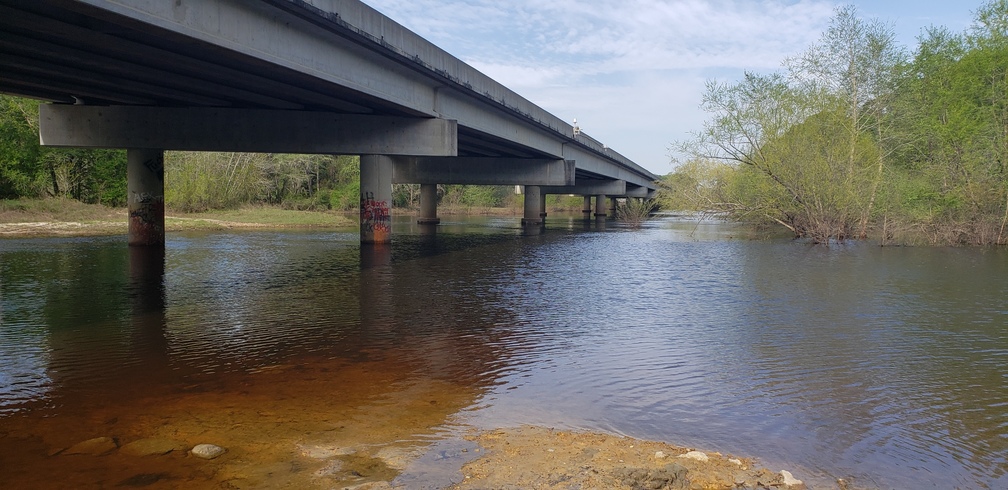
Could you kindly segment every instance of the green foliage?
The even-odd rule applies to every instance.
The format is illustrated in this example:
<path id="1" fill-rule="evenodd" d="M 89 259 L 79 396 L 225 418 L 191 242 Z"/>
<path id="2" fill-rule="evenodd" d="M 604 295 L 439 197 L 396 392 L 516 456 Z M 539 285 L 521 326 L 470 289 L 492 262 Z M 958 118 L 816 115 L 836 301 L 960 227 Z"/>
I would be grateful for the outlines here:
<path id="1" fill-rule="evenodd" d="M 197 212 L 215 209 L 230 209 L 249 204 L 266 203 L 297 210 L 354 209 L 359 203 L 359 158 L 346 156 L 197 152 L 167 152 L 165 167 L 165 197 L 167 207 L 182 211 Z"/>
<path id="2" fill-rule="evenodd" d="M 126 203 L 126 161 L 125 152 L 120 150 L 95 150 L 43 147 L 39 145 L 38 130 L 38 101 L 4 95 L 0 95 L 0 198 L 41 197 L 49 196 L 75 199 L 83 202 L 120 206 Z"/>
<path id="3" fill-rule="evenodd" d="M 330 209 L 338 211 L 347 211 L 357 209 L 360 204 L 360 187 L 359 180 L 343 184 L 331 191 L 329 203 Z"/>
<path id="4" fill-rule="evenodd" d="M 393 206 L 403 208 L 419 208 L 420 184 L 393 184 Z"/>
<path id="5" fill-rule="evenodd" d="M 632 227 L 639 227 L 650 218 L 655 208 L 657 203 L 651 200 L 647 199 L 627 198 L 617 205 L 616 212 L 616 219 Z"/>
<path id="6" fill-rule="evenodd" d="M 547 196 L 547 209 L 551 209 L 569 211 L 578 211 L 583 209 L 584 196 L 556 195 L 551 194 Z M 506 207 L 510 205 L 511 200 L 505 197 L 501 205 Z M 509 193 L 513 196 L 513 190 Z"/>
<path id="7" fill-rule="evenodd" d="M 723 210 L 738 201 L 728 194 L 733 182 L 740 174 L 736 167 L 726 162 L 702 159 L 691 159 L 678 166 L 675 171 L 665 176 L 659 182 L 657 202 L 664 209 L 683 211 L 702 211 Z"/>
<path id="8" fill-rule="evenodd" d="M 268 187 L 263 174 L 269 156 L 262 154 L 194 152 L 167 152 L 165 159 L 165 203 L 169 208 L 187 212 L 200 212 L 212 209 L 223 209 L 234 208 L 246 203 L 253 202 L 272 190 Z"/>
<path id="9" fill-rule="evenodd" d="M 663 179 L 660 194 L 663 206 L 687 209 L 713 209 L 745 221 L 779 223 L 800 236 L 822 242 L 865 237 L 873 227 L 886 242 L 895 229 L 924 233 L 931 243 L 1008 243 L 1008 32 L 1008 0 L 994 0 L 978 8 L 974 25 L 965 34 L 954 34 L 943 28 L 928 29 L 911 59 L 895 42 L 890 25 L 860 19 L 853 7 L 841 7 L 821 39 L 804 52 L 786 62 L 787 74 L 747 74 L 737 83 L 709 82 L 702 105 L 712 116 L 692 140 L 674 146 L 694 158 Z"/>
<path id="10" fill-rule="evenodd" d="M 444 185 L 439 187 L 440 202 L 446 206 L 455 207 L 504 207 L 509 205 L 514 188 L 510 186 L 489 186 L 467 185 Z"/>
<path id="11" fill-rule="evenodd" d="M 46 178 L 39 163 L 41 148 L 38 143 L 37 123 L 38 119 L 37 104 L 27 100 L 4 95 L 0 95 L 0 198 L 9 199 L 28 196 L 40 196 L 41 183 Z"/>

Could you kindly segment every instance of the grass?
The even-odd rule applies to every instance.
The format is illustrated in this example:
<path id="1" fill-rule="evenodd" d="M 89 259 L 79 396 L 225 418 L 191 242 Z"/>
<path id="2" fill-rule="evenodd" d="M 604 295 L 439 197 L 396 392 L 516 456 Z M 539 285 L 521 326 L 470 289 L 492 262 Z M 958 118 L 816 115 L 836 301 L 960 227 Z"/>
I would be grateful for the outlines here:
<path id="1" fill-rule="evenodd" d="M 0 236 L 72 236 L 125 234 L 127 230 L 127 208 L 113 208 L 65 199 L 20 199 L 16 200 L 0 200 Z M 287 210 L 276 207 L 262 206 L 252 206 L 233 210 L 223 210 L 199 213 L 177 213 L 169 210 L 166 214 L 166 230 L 170 232 L 194 230 L 251 229 L 272 228 L 351 228 L 356 226 L 356 221 L 343 213 Z"/>
<path id="2" fill-rule="evenodd" d="M 59 198 L 50 199 L 34 199 L 0 200 L 0 223 L 48 222 L 52 221 L 71 222 L 89 222 L 115 220 L 125 220 L 126 208 L 114 208 L 101 205 L 87 204 L 71 199 Z"/>

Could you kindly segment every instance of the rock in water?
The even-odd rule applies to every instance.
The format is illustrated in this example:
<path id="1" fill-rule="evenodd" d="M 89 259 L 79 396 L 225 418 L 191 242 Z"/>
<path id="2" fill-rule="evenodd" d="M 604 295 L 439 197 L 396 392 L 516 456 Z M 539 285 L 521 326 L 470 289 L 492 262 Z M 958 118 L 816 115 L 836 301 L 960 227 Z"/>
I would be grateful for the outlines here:
<path id="1" fill-rule="evenodd" d="M 62 454 L 71 455 L 79 454 L 94 455 L 102 455 L 114 451 L 118 446 L 112 437 L 98 437 L 84 441 L 74 445 L 62 452 Z"/>
<path id="2" fill-rule="evenodd" d="M 179 442 L 168 439 L 154 438 L 146 438 L 134 441 L 127 444 L 123 445 L 120 451 L 123 453 L 136 456 L 150 456 L 167 454 L 175 450 L 179 450 L 184 449 L 184 445 Z"/>
<path id="3" fill-rule="evenodd" d="M 783 478 L 783 483 L 788 487 L 801 485 L 804 483 L 800 480 L 794 478 L 792 474 L 786 470 L 781 470 L 780 474 Z"/>
<path id="4" fill-rule="evenodd" d="M 198 444 L 192 448 L 191 453 L 195 456 L 205 459 L 213 459 L 225 453 L 226 449 L 213 444 Z"/>

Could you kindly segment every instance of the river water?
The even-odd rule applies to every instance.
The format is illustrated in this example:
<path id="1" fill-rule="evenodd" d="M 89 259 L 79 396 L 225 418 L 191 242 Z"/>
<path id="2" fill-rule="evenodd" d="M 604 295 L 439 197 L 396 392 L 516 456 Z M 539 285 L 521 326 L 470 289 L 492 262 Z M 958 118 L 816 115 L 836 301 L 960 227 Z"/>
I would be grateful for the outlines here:
<path id="1" fill-rule="evenodd" d="M 816 246 L 785 240 L 748 240 L 735 225 L 658 219 L 637 230 L 552 216 L 543 235 L 523 235 L 514 218 L 448 218 L 431 237 L 404 218 L 395 221 L 396 241 L 390 248 L 361 251 L 356 234 L 328 231 L 180 233 L 169 236 L 163 257 L 126 248 L 123 237 L 0 240 L 0 473 L 23 488 L 55 482 L 97 486 L 243 481 L 271 485 L 280 469 L 297 475 L 298 465 L 270 467 L 255 476 L 239 460 L 291 459 L 290 447 L 330 438 L 376 447 L 386 441 L 430 451 L 399 480 L 409 486 L 440 486 L 457 479 L 458 461 L 439 471 L 436 454 L 468 427 L 487 428 L 528 424 L 609 432 L 756 458 L 771 469 L 787 468 L 815 488 L 832 488 L 840 477 L 860 488 L 1008 488 L 1008 249 L 882 248 L 867 244 Z M 188 442 L 221 441 L 240 456 L 215 472 L 180 458 L 169 471 L 152 463 L 61 457 L 60 450 L 98 435 L 114 437 L 121 443 L 154 435 Z"/>

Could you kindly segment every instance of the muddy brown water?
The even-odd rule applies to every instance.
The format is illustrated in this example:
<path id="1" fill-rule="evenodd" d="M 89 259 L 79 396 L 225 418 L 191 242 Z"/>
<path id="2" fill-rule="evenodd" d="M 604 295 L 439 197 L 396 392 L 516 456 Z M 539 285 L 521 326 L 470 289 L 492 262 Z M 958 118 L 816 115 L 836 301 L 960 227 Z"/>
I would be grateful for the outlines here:
<path id="1" fill-rule="evenodd" d="M 817 489 L 842 478 L 867 488 L 1008 488 L 1008 251 L 993 249 L 885 248 L 857 243 L 826 248 L 784 240 L 746 240 L 737 226 L 664 218 L 638 231 L 551 215 L 543 235 L 524 236 L 513 218 L 446 218 L 433 238 L 405 218 L 395 221 L 396 241 L 390 248 L 362 251 L 354 233 L 292 231 L 172 234 L 162 257 L 129 250 L 122 237 L 0 240 L 0 479 L 9 488 L 202 487 L 258 488 L 345 485 L 392 478 L 408 488 L 446 486 L 459 478 L 458 468 L 475 453 L 459 437 L 470 427 L 487 429 L 525 424 L 606 432 L 752 456 L 771 468 L 787 468 Z M 225 455 L 207 462 L 178 450 L 162 456 L 135 456 L 116 448 L 102 455 L 68 454 L 67 448 L 95 437 L 111 437 L 119 447 L 143 439 L 171 440 L 186 447 L 205 442 L 227 447 Z"/>

